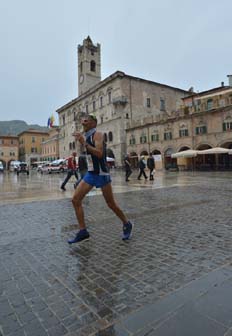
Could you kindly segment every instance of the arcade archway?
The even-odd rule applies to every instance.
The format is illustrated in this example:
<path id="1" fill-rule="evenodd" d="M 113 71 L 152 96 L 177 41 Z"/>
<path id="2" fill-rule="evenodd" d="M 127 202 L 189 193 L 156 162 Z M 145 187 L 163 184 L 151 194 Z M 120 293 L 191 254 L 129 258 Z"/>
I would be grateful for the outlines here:
<path id="1" fill-rule="evenodd" d="M 129 157 L 132 169 L 133 168 L 137 168 L 138 166 L 138 156 L 136 152 L 132 152 L 128 155 L 131 157 Z"/>
<path id="2" fill-rule="evenodd" d="M 198 170 L 204 171 L 205 170 L 213 170 L 213 165 L 215 165 L 215 156 L 213 155 L 197 155 L 197 156 L 195 159 L 195 169 Z M 198 151 L 209 149 L 213 147 L 208 144 L 200 144 L 196 149 L 196 150 L 200 150 Z"/>
<path id="3" fill-rule="evenodd" d="M 232 155 L 230 154 L 221 154 L 217 156 L 216 155 L 217 166 L 217 170 L 232 170 Z M 230 149 L 232 149 L 232 141 L 228 141 L 221 144 L 220 143 L 220 147 Z"/>
<path id="4" fill-rule="evenodd" d="M 171 156 L 174 152 L 173 148 L 168 148 L 164 153 L 164 166 L 166 170 L 176 170 L 178 169 L 176 159 L 173 159 Z"/>

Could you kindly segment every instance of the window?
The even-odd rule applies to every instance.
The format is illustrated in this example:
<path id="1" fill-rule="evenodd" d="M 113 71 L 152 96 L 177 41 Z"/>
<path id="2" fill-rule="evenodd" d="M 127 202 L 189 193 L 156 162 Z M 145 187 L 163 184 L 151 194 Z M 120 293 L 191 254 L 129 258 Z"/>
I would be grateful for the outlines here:
<path id="1" fill-rule="evenodd" d="M 83 69 L 83 63 L 81 61 L 80 66 L 80 70 L 82 73 Z"/>
<path id="2" fill-rule="evenodd" d="M 129 115 L 130 114 L 126 113 L 126 119 L 129 119 Z"/>
<path id="3" fill-rule="evenodd" d="M 14 140 L 11 140 L 11 144 L 13 145 L 14 144 Z"/>
<path id="4" fill-rule="evenodd" d="M 4 152 L 1 152 L 1 156 L 4 156 Z"/>
<path id="5" fill-rule="evenodd" d="M 232 122 L 223 122 L 223 131 L 231 131 L 232 129 Z"/>
<path id="6" fill-rule="evenodd" d="M 69 143 L 69 150 L 72 150 L 72 143 Z"/>
<path id="7" fill-rule="evenodd" d="M 100 100 L 100 108 L 104 107 L 103 106 L 103 97 L 101 95 Z"/>
<path id="8" fill-rule="evenodd" d="M 86 112 L 88 115 L 88 105 L 86 105 Z"/>
<path id="9" fill-rule="evenodd" d="M 4 144 L 4 140 L 2 138 L 0 141 L 0 144 Z"/>
<path id="10" fill-rule="evenodd" d="M 113 133 L 110 131 L 108 135 L 109 139 L 109 142 L 112 142 L 113 140 Z"/>
<path id="11" fill-rule="evenodd" d="M 96 103 L 97 102 L 93 101 L 93 111 L 97 110 L 96 109 Z"/>
<path id="12" fill-rule="evenodd" d="M 188 135 L 188 129 L 183 129 L 179 130 L 179 137 L 187 137 Z"/>
<path id="13" fill-rule="evenodd" d="M 37 153 L 37 148 L 35 147 L 31 147 L 31 153 Z"/>
<path id="14" fill-rule="evenodd" d="M 134 135 L 131 135 L 129 142 L 130 145 L 132 145 L 136 144 L 136 140 Z"/>
<path id="15" fill-rule="evenodd" d="M 101 116 L 101 123 L 103 123 L 103 116 Z"/>
<path id="16" fill-rule="evenodd" d="M 146 104 L 149 109 L 151 107 L 151 103 L 150 98 L 147 98 Z"/>
<path id="17" fill-rule="evenodd" d="M 206 134 L 207 132 L 207 127 L 205 126 L 198 126 L 200 127 L 196 127 L 195 131 L 196 129 L 196 135 L 201 134 Z"/>
<path id="18" fill-rule="evenodd" d="M 73 142 L 72 147 L 74 150 L 75 148 L 75 142 Z"/>
<path id="19" fill-rule="evenodd" d="M 208 99 L 207 102 L 207 110 L 211 110 L 213 107 L 213 100 L 212 99 Z"/>
<path id="20" fill-rule="evenodd" d="M 164 135 L 164 140 L 171 140 L 172 138 L 172 132 L 165 132 Z"/>
<path id="21" fill-rule="evenodd" d="M 35 137 L 33 135 L 32 139 L 32 143 L 35 143 Z"/>
<path id="22" fill-rule="evenodd" d="M 156 142 L 160 141 L 159 140 L 159 134 L 152 134 L 151 137 L 151 141 Z"/>
<path id="23" fill-rule="evenodd" d="M 95 61 L 92 60 L 90 63 L 90 68 L 91 72 L 95 72 L 96 70 L 96 65 Z"/>
<path id="24" fill-rule="evenodd" d="M 147 138 L 146 135 L 142 135 L 140 138 L 140 143 L 144 144 L 145 143 L 147 142 Z"/>
<path id="25" fill-rule="evenodd" d="M 104 141 L 107 142 L 107 135 L 108 134 L 104 133 Z"/>
<path id="26" fill-rule="evenodd" d="M 46 141 L 45 140 L 45 138 L 42 138 L 42 142 Z"/>
<path id="27" fill-rule="evenodd" d="M 160 109 L 161 111 L 165 111 L 166 109 L 165 104 L 165 100 L 162 98 L 160 98 Z"/>
<path id="28" fill-rule="evenodd" d="M 65 116 L 66 115 L 62 116 L 63 125 L 65 125 Z"/>
<path id="29" fill-rule="evenodd" d="M 110 90 L 108 93 L 108 103 L 110 104 L 112 101 L 112 95 Z"/>

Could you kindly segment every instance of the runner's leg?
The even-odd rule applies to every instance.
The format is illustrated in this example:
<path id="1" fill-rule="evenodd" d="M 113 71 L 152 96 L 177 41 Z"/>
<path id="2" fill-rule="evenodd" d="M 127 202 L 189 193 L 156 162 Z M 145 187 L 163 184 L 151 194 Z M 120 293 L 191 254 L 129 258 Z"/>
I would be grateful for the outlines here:
<path id="1" fill-rule="evenodd" d="M 84 218 L 84 213 L 82 205 L 82 201 L 86 194 L 94 187 L 81 180 L 76 189 L 73 196 L 72 200 L 73 206 L 75 210 L 77 220 L 79 224 L 80 229 L 84 229 L 86 228 Z"/>
<path id="2" fill-rule="evenodd" d="M 109 208 L 111 208 L 114 213 L 120 218 L 124 225 L 125 224 L 129 221 L 128 220 L 127 218 L 121 209 L 119 207 L 115 201 L 113 194 L 112 189 L 111 183 L 108 183 L 108 184 L 101 188 L 103 196 Z"/>

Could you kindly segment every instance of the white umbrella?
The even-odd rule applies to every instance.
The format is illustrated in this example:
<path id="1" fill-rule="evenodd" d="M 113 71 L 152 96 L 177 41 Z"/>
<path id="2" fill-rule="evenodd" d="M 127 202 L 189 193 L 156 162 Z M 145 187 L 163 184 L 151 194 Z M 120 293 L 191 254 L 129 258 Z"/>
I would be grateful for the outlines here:
<path id="1" fill-rule="evenodd" d="M 204 150 L 200 150 L 199 149 L 198 154 L 202 155 L 205 154 L 218 154 L 229 153 L 229 149 L 224 148 L 220 147 L 214 147 L 216 148 L 212 148 Z"/>
<path id="2" fill-rule="evenodd" d="M 196 150 L 189 149 L 187 150 L 182 151 L 172 154 L 171 157 L 174 158 L 185 158 L 183 157 L 189 158 L 196 157 L 198 153 L 198 151 Z"/>

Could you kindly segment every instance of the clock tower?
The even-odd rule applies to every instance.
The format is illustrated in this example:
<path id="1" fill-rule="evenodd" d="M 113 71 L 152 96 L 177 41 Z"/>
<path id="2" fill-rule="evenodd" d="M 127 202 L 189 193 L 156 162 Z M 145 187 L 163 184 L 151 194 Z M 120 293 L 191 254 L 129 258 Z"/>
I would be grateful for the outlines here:
<path id="1" fill-rule="evenodd" d="M 87 91 L 95 85 L 101 81 L 101 57 L 100 44 L 94 45 L 90 37 L 89 36 L 83 41 L 83 45 L 78 45 L 78 94 L 79 96 Z"/>

